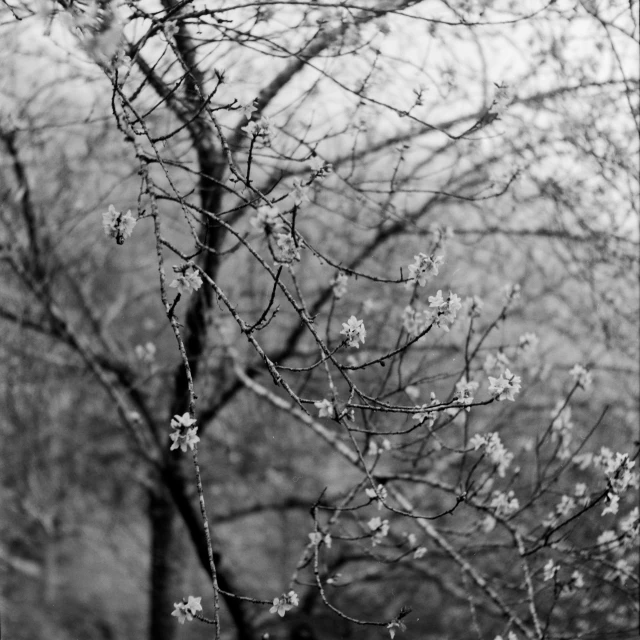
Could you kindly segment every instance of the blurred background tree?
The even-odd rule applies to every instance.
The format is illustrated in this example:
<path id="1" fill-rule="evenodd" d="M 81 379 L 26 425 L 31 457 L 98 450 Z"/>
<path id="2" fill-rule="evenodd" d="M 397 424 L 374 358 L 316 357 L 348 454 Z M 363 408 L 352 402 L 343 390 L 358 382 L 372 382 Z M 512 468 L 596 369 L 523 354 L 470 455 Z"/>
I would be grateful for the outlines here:
<path id="1" fill-rule="evenodd" d="M 221 638 L 366 638 L 406 633 L 408 637 L 632 637 L 637 630 L 637 516 L 630 497 L 614 490 L 628 463 L 608 464 L 601 446 L 636 457 L 638 410 L 638 3 L 594 2 L 515 2 L 194 3 L 2 2 L 0 76 L 2 403 L 2 506 L 3 622 L 10 638 L 212 638 L 214 628 L 194 622 L 182 628 L 171 612 L 184 595 L 197 594 L 213 618 L 209 550 L 213 555 L 222 602 Z M 171 417 L 191 412 L 198 419 L 199 457 L 213 543 L 207 548 L 190 455 L 169 450 Z M 470 298 L 447 333 L 423 312 L 438 289 Z M 508 368 L 523 378 L 517 401 L 495 404 L 485 381 Z M 139 220 L 130 237 L 105 237 L 101 216 L 110 206 Z M 445 260 L 421 288 L 408 267 L 420 253 Z M 366 338 L 355 351 L 339 332 L 351 315 L 364 320 Z M 264 604 L 292 589 L 301 601 L 281 618 Z M 576 361 L 587 365 L 596 382 L 586 394 L 568 375 Z M 173 264 L 203 286 L 171 288 Z M 510 455 L 471 438 L 498 432 Z M 505 306 L 503 288 L 514 282 L 522 291 Z M 439 397 L 433 418 L 418 408 Z M 619 493 L 618 510 L 600 515 Z M 507 507 L 511 490 L 520 507 Z"/>

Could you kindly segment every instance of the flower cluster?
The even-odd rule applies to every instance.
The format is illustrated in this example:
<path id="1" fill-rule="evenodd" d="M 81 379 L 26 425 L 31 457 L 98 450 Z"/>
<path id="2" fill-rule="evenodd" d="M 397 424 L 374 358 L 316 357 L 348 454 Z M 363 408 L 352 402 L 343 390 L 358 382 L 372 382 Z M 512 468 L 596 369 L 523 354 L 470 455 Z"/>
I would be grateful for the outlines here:
<path id="1" fill-rule="evenodd" d="M 573 378 L 576 384 L 581 388 L 585 390 L 591 386 L 592 382 L 592 373 L 583 366 L 577 363 L 570 371 L 569 373 Z"/>
<path id="2" fill-rule="evenodd" d="M 116 238 L 117 244 L 122 245 L 126 238 L 130 237 L 137 222 L 133 217 L 130 210 L 124 214 L 117 211 L 113 205 L 109 205 L 108 211 L 102 214 L 103 226 L 104 231 L 107 236 Z"/>
<path id="3" fill-rule="evenodd" d="M 462 305 L 460 298 L 455 294 L 450 291 L 446 301 L 442 295 L 442 291 L 438 290 L 436 296 L 429 296 L 430 308 L 434 309 L 437 315 L 433 318 L 436 325 L 445 331 L 449 331 L 449 327 L 455 320 L 457 312 L 461 309 Z"/>
<path id="4" fill-rule="evenodd" d="M 389 522 L 386 518 L 384 520 L 379 517 L 375 517 L 370 519 L 366 524 L 373 533 L 372 542 L 372 546 L 375 546 L 381 543 L 384 538 L 388 535 L 389 531 Z"/>
<path id="5" fill-rule="evenodd" d="M 171 615 L 177 617 L 180 624 L 184 624 L 185 620 L 190 621 L 194 618 L 199 611 L 202 611 L 202 607 L 200 603 L 202 598 L 198 597 L 189 596 L 187 601 L 184 601 L 180 603 L 174 603 L 174 610 Z"/>
<path id="6" fill-rule="evenodd" d="M 433 321 L 434 317 L 430 311 L 423 309 L 415 309 L 411 306 L 407 306 L 404 310 L 402 320 L 404 329 L 405 329 L 411 338 L 421 334 L 430 326 Z"/>
<path id="7" fill-rule="evenodd" d="M 178 289 L 179 293 L 191 293 L 198 290 L 202 286 L 203 282 L 199 272 L 190 265 L 184 265 L 182 266 L 174 266 L 173 270 L 178 274 L 177 278 L 172 281 L 169 286 Z"/>
<path id="8" fill-rule="evenodd" d="M 529 332 L 520 336 L 518 342 L 518 349 L 526 353 L 532 351 L 536 349 L 539 343 L 539 337 L 535 333 Z"/>
<path id="9" fill-rule="evenodd" d="M 254 120 L 249 122 L 242 129 L 249 136 L 255 139 L 260 138 L 262 143 L 266 146 L 271 146 L 271 141 L 275 134 L 275 128 L 268 117 L 263 116 L 257 121 Z"/>
<path id="10" fill-rule="evenodd" d="M 602 447 L 600 453 L 594 458 L 594 462 L 602 469 L 607 480 L 608 490 L 606 498 L 608 504 L 603 511 L 602 515 L 610 514 L 615 514 L 619 511 L 620 496 L 626 492 L 630 487 L 637 489 L 640 483 L 638 473 L 631 470 L 635 465 L 635 461 L 631 461 L 628 454 L 614 453 L 606 447 Z"/>
<path id="11" fill-rule="evenodd" d="M 509 367 L 510 363 L 509 359 L 503 351 L 498 351 L 496 354 L 488 353 L 483 364 L 483 370 L 488 374 L 495 370 L 499 371 L 501 374 Z"/>
<path id="12" fill-rule="evenodd" d="M 475 381 L 471 381 L 467 382 L 466 377 L 463 376 L 460 381 L 456 385 L 456 389 L 453 400 L 454 402 L 465 405 L 469 405 L 473 403 L 474 399 L 474 394 L 477 390 L 479 386 L 479 383 Z M 466 411 L 471 410 L 467 406 Z"/>
<path id="13" fill-rule="evenodd" d="M 312 156 L 309 162 L 311 168 L 313 172 L 313 179 L 323 180 L 332 170 L 332 166 L 331 163 L 326 162 L 317 156 Z"/>
<path id="14" fill-rule="evenodd" d="M 513 459 L 513 454 L 506 449 L 502 443 L 498 434 L 494 432 L 485 435 L 475 434 L 468 443 L 476 450 L 483 446 L 486 454 L 492 463 L 497 466 L 498 475 L 503 478 Z"/>
<path id="15" fill-rule="evenodd" d="M 497 491 L 493 492 L 490 506 L 495 512 L 496 516 L 504 518 L 509 516 L 519 509 L 519 502 L 511 489 L 508 493 Z"/>
<path id="16" fill-rule="evenodd" d="M 255 229 L 269 233 L 281 230 L 283 227 L 280 217 L 280 212 L 277 207 L 268 205 L 265 204 L 257 208 L 255 216 L 250 219 L 250 223 Z"/>
<path id="17" fill-rule="evenodd" d="M 347 322 L 342 324 L 343 329 L 340 334 L 345 335 L 345 339 L 348 345 L 352 347 L 359 348 L 359 344 L 360 340 L 364 345 L 366 334 L 366 332 L 363 321 L 358 319 L 352 315 Z"/>
<path id="18" fill-rule="evenodd" d="M 489 376 L 489 380 L 490 384 L 489 388 L 489 392 L 493 394 L 498 401 L 508 400 L 513 401 L 515 400 L 515 394 L 519 392 L 521 388 L 521 378 L 514 374 L 513 375 L 508 368 L 497 378 Z"/>
<path id="19" fill-rule="evenodd" d="M 272 606 L 269 611 L 271 613 L 277 613 L 279 616 L 284 617 L 285 613 L 290 610 L 295 606 L 298 606 L 299 602 L 299 598 L 295 591 L 292 590 L 278 598 L 274 598 Z"/>
<path id="20" fill-rule="evenodd" d="M 389 623 L 386 627 L 389 633 L 391 640 L 393 640 L 397 632 L 397 630 L 402 631 L 406 631 L 406 626 L 401 620 L 397 619 Z"/>
<path id="21" fill-rule="evenodd" d="M 309 534 L 310 541 L 314 546 L 318 546 L 323 542 L 327 548 L 331 548 L 332 544 L 332 539 L 330 534 L 323 534 L 319 532 L 313 532 Z"/>
<path id="22" fill-rule="evenodd" d="M 137 345 L 135 348 L 135 354 L 138 359 L 142 362 L 151 365 L 155 361 L 156 347 L 152 342 L 148 342 L 144 345 Z"/>
<path id="23" fill-rule="evenodd" d="M 391 443 L 388 439 L 384 438 L 380 443 L 373 439 L 369 443 L 366 453 L 366 455 L 371 455 L 373 456 L 381 454 L 385 451 L 389 451 L 392 447 Z"/>
<path id="24" fill-rule="evenodd" d="M 440 266 L 445 259 L 442 255 L 435 257 L 433 255 L 429 256 L 423 253 L 414 256 L 414 263 L 408 266 L 409 273 L 409 277 L 406 284 L 407 288 L 417 285 L 423 288 L 432 277 L 438 275 Z"/>
<path id="25" fill-rule="evenodd" d="M 181 416 L 175 414 L 171 422 L 171 426 L 174 431 L 169 435 L 173 442 L 170 448 L 172 450 L 180 448 L 181 451 L 186 452 L 188 448 L 193 451 L 200 439 L 197 433 L 196 421 L 190 417 L 189 413 L 185 413 Z"/>
<path id="26" fill-rule="evenodd" d="M 278 251 L 277 255 L 275 257 L 276 261 L 285 264 L 289 264 L 300 260 L 300 252 L 293 237 L 288 234 L 280 233 L 276 235 L 276 244 Z"/>

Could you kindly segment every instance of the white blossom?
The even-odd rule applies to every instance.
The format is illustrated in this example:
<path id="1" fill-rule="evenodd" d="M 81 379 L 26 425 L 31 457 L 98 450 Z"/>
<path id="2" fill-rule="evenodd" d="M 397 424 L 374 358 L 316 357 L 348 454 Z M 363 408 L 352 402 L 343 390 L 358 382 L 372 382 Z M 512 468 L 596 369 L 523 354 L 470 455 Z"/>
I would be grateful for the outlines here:
<path id="1" fill-rule="evenodd" d="M 441 328 L 445 331 L 449 331 L 449 325 L 455 321 L 457 312 L 461 309 L 462 305 L 460 298 L 455 294 L 450 291 L 446 301 L 442 295 L 442 291 L 438 290 L 436 296 L 429 296 L 430 308 L 435 309 L 437 314 L 434 320 L 437 326 Z"/>
<path id="2" fill-rule="evenodd" d="M 383 505 L 383 501 L 386 500 L 388 494 L 386 488 L 382 485 L 378 485 L 376 489 L 371 488 L 365 489 L 365 493 L 371 500 L 376 500 L 379 511 Z"/>
<path id="3" fill-rule="evenodd" d="M 169 450 L 179 449 L 185 453 L 187 449 L 194 450 L 200 439 L 197 435 L 197 427 L 195 426 L 196 420 L 191 418 L 189 413 L 185 413 L 181 416 L 175 414 L 171 422 L 171 427 L 174 431 L 169 435 L 173 442 Z"/>
<path id="4" fill-rule="evenodd" d="M 572 377 L 577 385 L 581 388 L 585 390 L 591 386 L 592 382 L 592 373 L 583 366 L 579 364 L 575 364 L 569 373 Z"/>
<path id="5" fill-rule="evenodd" d="M 493 491 L 490 507 L 495 510 L 496 516 L 505 518 L 509 516 L 519 509 L 519 502 L 511 489 L 508 493 L 497 491 Z"/>
<path id="6" fill-rule="evenodd" d="M 332 544 L 332 539 L 330 534 L 323 534 L 319 532 L 313 532 L 309 534 L 310 542 L 315 546 L 319 546 L 323 542 L 327 548 L 331 548 Z"/>
<path id="7" fill-rule="evenodd" d="M 323 400 L 315 402 L 314 405 L 319 411 L 319 417 L 335 418 L 335 409 L 333 403 L 327 399 L 323 399 Z"/>
<path id="8" fill-rule="evenodd" d="M 124 214 L 117 211 L 113 205 L 109 205 L 108 211 L 102 214 L 102 223 L 105 234 L 110 237 L 114 237 L 119 245 L 123 244 L 126 238 L 130 237 L 137 221 L 132 215 L 130 210 Z"/>
<path id="9" fill-rule="evenodd" d="M 489 392 L 496 396 L 497 401 L 509 400 L 514 401 L 515 399 L 515 394 L 519 392 L 521 388 L 521 377 L 511 373 L 509 369 L 505 369 L 504 373 L 501 374 L 499 378 L 489 376 Z"/>
<path id="10" fill-rule="evenodd" d="M 342 324 L 343 329 L 340 333 L 345 336 L 345 339 L 348 345 L 352 347 L 359 348 L 359 344 L 360 340 L 364 345 L 366 334 L 366 332 L 363 321 L 358 319 L 352 315 L 347 322 Z"/>
<path id="11" fill-rule="evenodd" d="M 545 582 L 553 579 L 559 570 L 559 566 L 555 564 L 553 560 L 550 558 L 543 568 L 543 579 Z"/>
<path id="12" fill-rule="evenodd" d="M 202 278 L 197 270 L 193 270 L 187 273 L 189 266 L 181 267 L 174 266 L 174 270 L 180 274 L 168 285 L 173 288 L 177 288 L 180 293 L 191 293 L 198 290 L 203 284 Z"/>
<path id="13" fill-rule="evenodd" d="M 276 243 L 278 251 L 278 254 L 275 261 L 287 264 L 300 260 L 300 253 L 293 237 L 288 234 L 280 233 L 276 235 Z"/>
<path id="14" fill-rule="evenodd" d="M 190 621 L 194 618 L 199 611 L 202 611 L 201 601 L 202 597 L 197 597 L 189 596 L 187 602 L 183 601 L 182 603 L 174 603 L 174 610 L 171 615 L 177 617 L 180 624 L 184 624 L 185 620 Z"/>
<path id="15" fill-rule="evenodd" d="M 283 225 L 280 218 L 280 212 L 277 207 L 264 204 L 257 208 L 256 213 L 257 214 L 250 219 L 250 224 L 256 229 L 267 233 L 272 232 L 276 232 L 282 229 Z"/>
<path id="16" fill-rule="evenodd" d="M 412 306 L 407 306 L 403 312 L 402 320 L 404 329 L 406 330 L 410 337 L 413 337 L 423 333 L 431 324 L 434 319 L 434 314 L 427 310 L 414 309 Z"/>
<path id="17" fill-rule="evenodd" d="M 293 198 L 295 204 L 299 206 L 306 202 L 310 202 L 310 199 L 308 195 L 309 190 L 307 186 L 303 186 L 300 180 L 294 178 L 293 183 L 293 189 L 289 195 Z"/>
<path id="18" fill-rule="evenodd" d="M 292 590 L 273 600 L 273 605 L 268 612 L 273 613 L 277 613 L 280 617 L 284 617 L 285 613 L 292 609 L 294 606 L 298 606 L 299 602 L 297 594 Z"/>
<path id="19" fill-rule="evenodd" d="M 347 289 L 348 275 L 342 272 L 338 272 L 334 278 L 331 283 L 333 290 L 333 294 L 336 299 L 340 299 L 347 293 Z"/>
<path id="20" fill-rule="evenodd" d="M 474 392 L 479 388 L 479 383 L 475 381 L 471 381 L 467 382 L 466 377 L 463 376 L 460 381 L 456 383 L 456 390 L 454 396 L 454 402 L 466 405 L 472 404 L 474 400 Z M 467 406 L 466 411 L 471 410 Z"/>
<path id="21" fill-rule="evenodd" d="M 408 267 L 409 273 L 409 277 L 406 284 L 408 288 L 416 284 L 423 288 L 431 278 L 439 273 L 439 269 L 445 258 L 441 255 L 434 257 L 433 255 L 429 256 L 423 253 L 420 253 L 414 257 L 414 262 Z"/>

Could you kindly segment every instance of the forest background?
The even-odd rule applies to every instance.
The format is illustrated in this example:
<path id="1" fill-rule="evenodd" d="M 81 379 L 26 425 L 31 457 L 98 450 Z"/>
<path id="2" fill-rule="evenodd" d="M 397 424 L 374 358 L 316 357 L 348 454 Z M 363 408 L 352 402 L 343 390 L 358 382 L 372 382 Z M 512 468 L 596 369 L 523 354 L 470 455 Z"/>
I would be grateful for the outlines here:
<path id="1" fill-rule="evenodd" d="M 182 639 L 477 638 L 632 638 L 638 636 L 638 423 L 639 419 L 638 2 L 616 0 L 272 2 L 3 1 L 0 8 L 0 544 L 2 630 L 8 639 Z"/>

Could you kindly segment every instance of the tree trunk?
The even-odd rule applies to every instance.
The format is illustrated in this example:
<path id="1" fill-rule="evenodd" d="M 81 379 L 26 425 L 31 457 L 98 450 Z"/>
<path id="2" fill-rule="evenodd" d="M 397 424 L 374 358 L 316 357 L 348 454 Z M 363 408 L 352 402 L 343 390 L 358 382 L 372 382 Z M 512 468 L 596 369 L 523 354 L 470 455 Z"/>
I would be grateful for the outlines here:
<path id="1" fill-rule="evenodd" d="M 174 640 L 177 630 L 178 618 L 171 615 L 174 608 L 173 603 L 180 601 L 182 595 L 180 591 L 183 575 L 181 557 L 183 551 L 178 533 L 178 515 L 171 497 L 159 480 L 157 489 L 151 492 L 149 498 L 149 517 L 151 529 L 151 565 L 150 569 L 151 587 L 149 633 L 149 640 Z"/>

